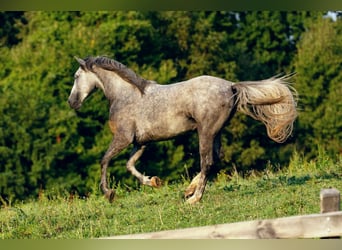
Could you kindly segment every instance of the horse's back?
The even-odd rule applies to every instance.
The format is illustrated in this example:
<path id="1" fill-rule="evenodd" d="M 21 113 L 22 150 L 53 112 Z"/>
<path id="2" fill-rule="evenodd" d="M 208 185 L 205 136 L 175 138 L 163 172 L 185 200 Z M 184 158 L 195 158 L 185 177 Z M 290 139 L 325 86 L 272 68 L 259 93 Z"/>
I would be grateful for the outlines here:
<path id="1" fill-rule="evenodd" d="M 209 98 L 218 97 L 221 95 L 225 95 L 223 97 L 231 96 L 233 94 L 231 86 L 235 83 L 217 77 L 206 75 L 195 77 L 185 81 L 164 85 L 155 84 L 151 85 L 147 91 L 153 93 L 152 95 L 156 95 L 166 99 L 171 99 L 168 97 L 172 97 L 176 96 L 178 102 L 179 101 L 201 97 L 205 98 Z"/>

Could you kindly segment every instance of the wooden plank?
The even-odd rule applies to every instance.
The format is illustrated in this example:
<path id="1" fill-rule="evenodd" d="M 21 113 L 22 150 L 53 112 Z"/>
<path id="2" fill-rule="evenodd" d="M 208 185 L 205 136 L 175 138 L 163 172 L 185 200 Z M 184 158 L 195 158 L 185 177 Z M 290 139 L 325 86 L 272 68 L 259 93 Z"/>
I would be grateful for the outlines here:
<path id="1" fill-rule="evenodd" d="M 255 239 L 286 238 L 314 238 L 334 236 L 338 236 L 342 235 L 342 212 L 332 212 L 330 213 L 306 215 L 264 220 L 258 220 L 243 222 L 191 228 L 156 232 L 150 233 L 127 235 L 122 235 L 103 238 L 106 239 L 222 239 Z"/>

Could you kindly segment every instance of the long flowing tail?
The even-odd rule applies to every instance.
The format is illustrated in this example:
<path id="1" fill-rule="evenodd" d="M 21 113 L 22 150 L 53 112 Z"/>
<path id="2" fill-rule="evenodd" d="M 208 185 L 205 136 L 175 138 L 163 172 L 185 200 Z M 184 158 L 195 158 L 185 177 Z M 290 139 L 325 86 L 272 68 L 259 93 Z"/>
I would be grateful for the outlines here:
<path id="1" fill-rule="evenodd" d="M 289 74 L 288 76 L 278 77 L 273 77 L 269 79 L 258 81 L 252 81 L 235 83 L 232 87 L 236 94 L 236 100 L 237 110 L 246 114 L 259 121 L 263 122 L 266 127 L 268 136 L 276 142 L 281 143 L 285 141 L 289 137 L 292 132 L 293 127 L 293 123 L 297 116 L 297 112 L 296 108 L 297 104 L 297 91 L 286 81 L 290 78 Z"/>

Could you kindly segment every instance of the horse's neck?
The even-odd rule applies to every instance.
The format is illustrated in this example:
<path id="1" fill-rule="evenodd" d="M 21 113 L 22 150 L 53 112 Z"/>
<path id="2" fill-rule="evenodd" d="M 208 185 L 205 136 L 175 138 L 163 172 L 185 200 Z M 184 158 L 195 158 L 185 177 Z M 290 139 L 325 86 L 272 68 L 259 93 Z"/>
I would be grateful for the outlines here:
<path id="1" fill-rule="evenodd" d="M 129 83 L 124 80 L 116 74 L 113 72 L 107 72 L 107 75 L 104 77 L 102 76 L 103 90 L 106 97 L 110 102 L 112 105 L 113 101 L 118 102 L 127 102 L 138 97 L 135 95 L 139 94 L 137 89 Z"/>

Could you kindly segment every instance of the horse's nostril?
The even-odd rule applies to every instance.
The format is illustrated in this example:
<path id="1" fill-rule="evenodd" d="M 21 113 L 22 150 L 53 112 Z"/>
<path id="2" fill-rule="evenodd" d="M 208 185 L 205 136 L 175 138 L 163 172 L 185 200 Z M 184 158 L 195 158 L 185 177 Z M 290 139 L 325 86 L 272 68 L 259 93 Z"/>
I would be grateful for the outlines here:
<path id="1" fill-rule="evenodd" d="M 70 107 L 73 108 L 74 108 L 75 104 L 70 98 L 67 100 L 67 101 Z"/>

